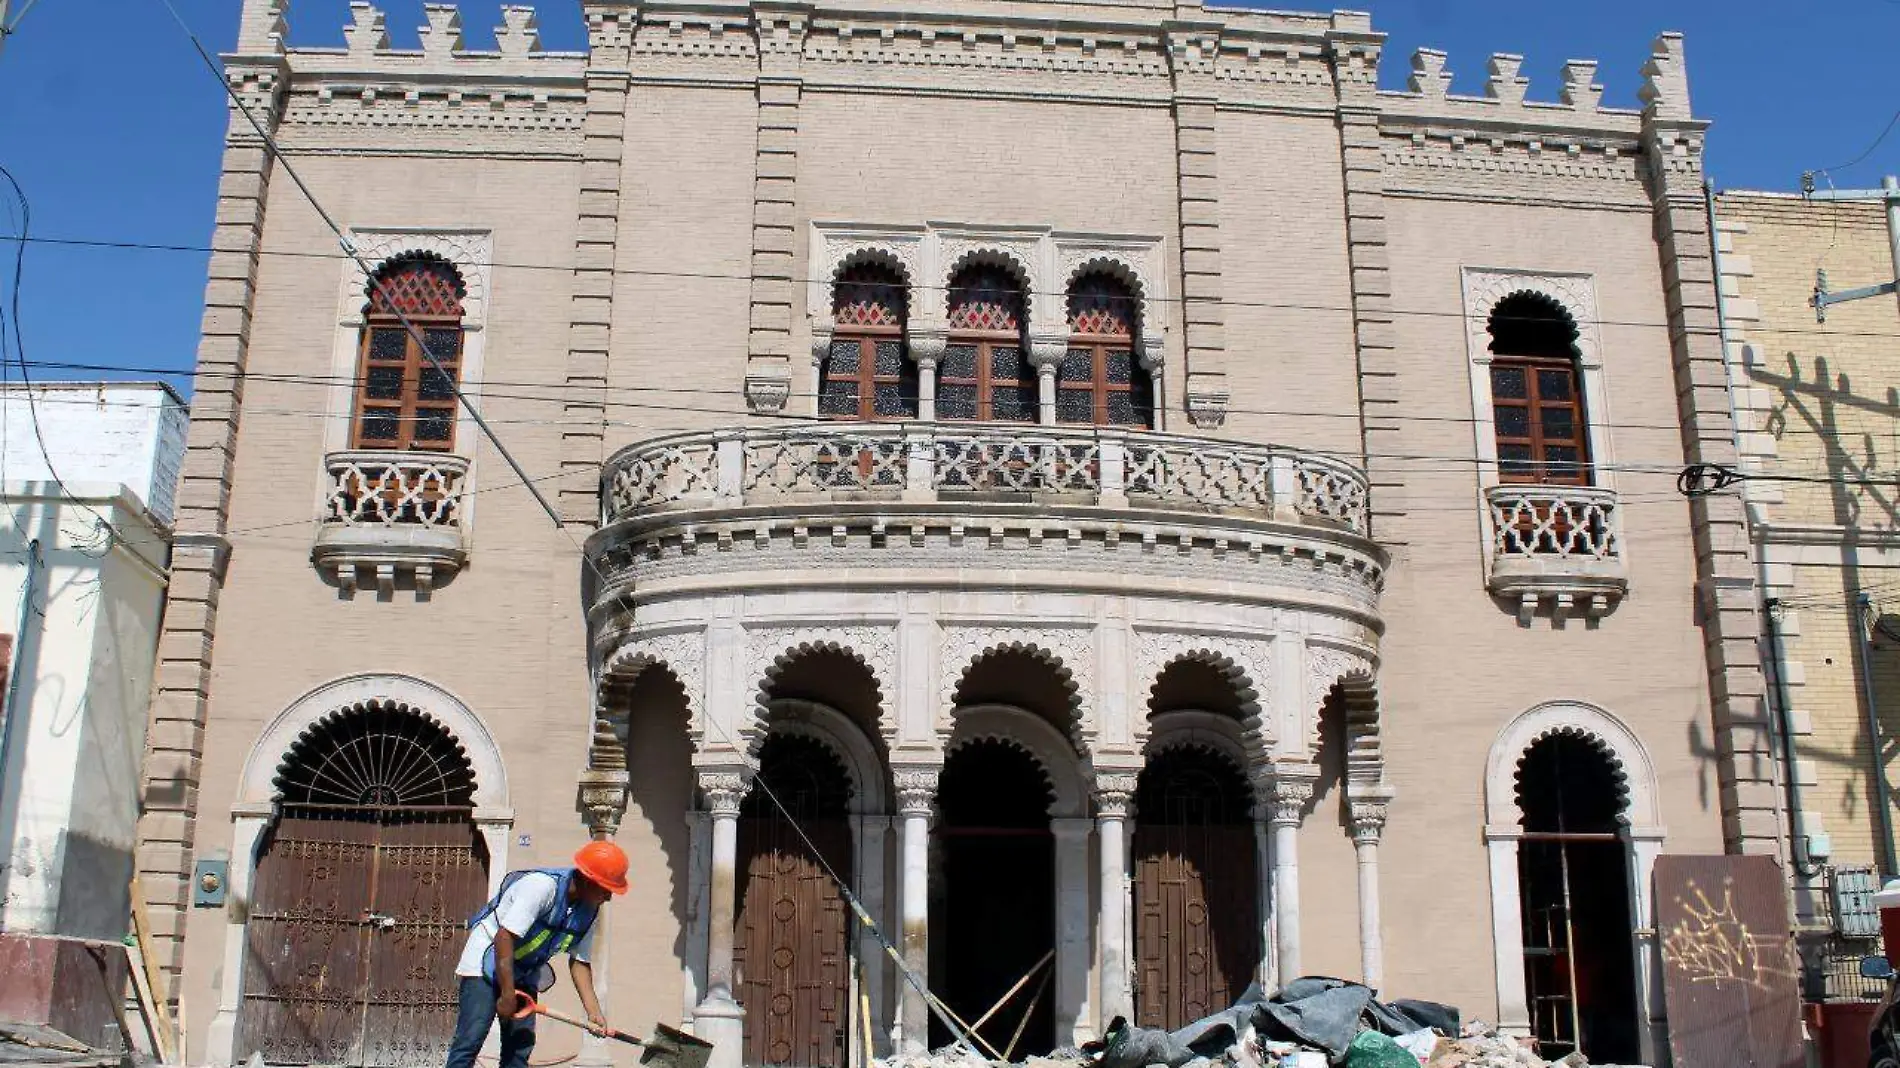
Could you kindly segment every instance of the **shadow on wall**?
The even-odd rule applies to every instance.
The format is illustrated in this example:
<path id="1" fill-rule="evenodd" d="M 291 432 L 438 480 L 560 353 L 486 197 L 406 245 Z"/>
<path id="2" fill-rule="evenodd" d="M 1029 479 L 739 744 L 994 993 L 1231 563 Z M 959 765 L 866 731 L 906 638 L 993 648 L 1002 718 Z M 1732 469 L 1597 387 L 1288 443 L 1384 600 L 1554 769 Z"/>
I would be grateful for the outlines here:
<path id="1" fill-rule="evenodd" d="M 90 836 L 69 831 L 64 833 L 59 867 L 61 880 L 56 912 L 56 934 L 117 942 L 129 931 L 130 883 L 134 870 L 135 856 L 127 845 L 103 841 Z"/>
<path id="2" fill-rule="evenodd" d="M 630 781 L 628 807 L 618 839 L 633 852 L 632 890 L 618 905 L 620 931 L 633 932 L 638 944 L 631 961 L 614 969 L 625 978 L 615 982 L 615 991 L 635 991 L 634 1018 L 679 1024 L 684 991 L 680 968 L 688 958 L 688 930 L 681 918 L 689 915 L 690 832 L 683 815 L 691 805 L 695 788 L 685 691 L 663 667 L 645 670 L 628 692 L 627 763 Z M 662 857 L 665 865 L 660 871 L 642 865 L 643 854 Z M 662 944 L 668 931 L 671 943 Z"/>
<path id="3" fill-rule="evenodd" d="M 1785 374 L 1757 366 L 1751 379 L 1777 393 L 1763 428 L 1778 442 L 1806 435 L 1821 449 L 1822 469 L 1795 472 L 1827 480 L 1807 485 L 1826 494 L 1827 512 L 1795 517 L 1794 522 L 1826 522 L 1842 529 L 1840 581 L 1837 599 L 1817 591 L 1804 595 L 1800 606 L 1807 612 L 1845 614 L 1849 636 L 1862 622 L 1856 599 L 1866 593 L 1876 610 L 1900 598 L 1900 582 L 1883 568 L 1866 577 L 1860 564 L 1861 532 L 1874 532 L 1884 542 L 1900 524 L 1900 497 L 1893 472 L 1900 466 L 1900 388 L 1887 385 L 1881 398 L 1859 395 L 1850 375 L 1833 371 L 1826 356 L 1814 356 L 1804 370 L 1802 355 L 1790 350 L 1784 353 Z M 1864 715 L 1869 696 L 1863 681 L 1871 672 L 1883 742 L 1878 767 L 1889 768 L 1900 748 L 1900 628 L 1887 624 L 1893 635 L 1874 632 L 1864 655 L 1859 641 L 1851 641 L 1853 682 L 1859 712 Z M 1799 746 L 1802 760 L 1846 767 L 1859 774 L 1843 783 L 1843 815 L 1876 834 L 1867 805 L 1877 793 L 1874 768 L 1856 744 L 1828 748 L 1810 739 Z M 1789 486 L 1792 493 L 1805 492 L 1801 486 Z"/>

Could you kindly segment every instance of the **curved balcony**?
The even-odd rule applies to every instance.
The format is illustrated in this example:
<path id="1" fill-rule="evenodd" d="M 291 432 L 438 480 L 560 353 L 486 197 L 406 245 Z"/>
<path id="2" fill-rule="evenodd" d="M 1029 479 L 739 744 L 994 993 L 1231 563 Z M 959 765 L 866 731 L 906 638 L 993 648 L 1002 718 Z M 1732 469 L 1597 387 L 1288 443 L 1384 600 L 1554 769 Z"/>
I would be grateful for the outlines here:
<path id="1" fill-rule="evenodd" d="M 1493 594 L 1512 603 L 1525 626 L 1542 606 L 1557 620 L 1579 609 L 1592 620 L 1612 609 L 1628 590 L 1617 496 L 1613 490 L 1593 487 L 1503 484 L 1485 491 L 1490 530 L 1488 588 Z"/>
<path id="2" fill-rule="evenodd" d="M 412 583 L 421 596 L 458 571 L 466 560 L 462 511 L 468 461 L 462 457 L 439 453 L 379 450 L 333 452 L 325 456 L 328 490 L 312 553 L 313 563 L 348 593 L 354 593 L 364 572 L 370 573 L 383 596 L 391 595 L 399 578 Z"/>
<path id="3" fill-rule="evenodd" d="M 1366 528 L 1367 482 L 1358 468 L 1334 457 L 1278 447 L 1102 429 L 936 424 L 851 424 L 693 432 L 654 439 L 619 450 L 603 473 L 603 524 L 614 524 L 682 510 L 764 508 L 817 503 L 892 502 L 916 505 L 968 503 L 1086 506 L 1231 517 L 1313 525 L 1362 536 Z"/>

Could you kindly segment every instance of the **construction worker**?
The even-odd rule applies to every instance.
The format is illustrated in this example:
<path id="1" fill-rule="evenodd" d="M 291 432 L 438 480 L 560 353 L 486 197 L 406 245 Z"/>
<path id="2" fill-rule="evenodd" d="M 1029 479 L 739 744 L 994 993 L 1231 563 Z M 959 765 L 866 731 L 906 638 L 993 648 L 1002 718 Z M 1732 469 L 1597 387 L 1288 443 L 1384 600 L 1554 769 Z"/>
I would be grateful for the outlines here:
<path id="1" fill-rule="evenodd" d="M 614 842 L 591 840 L 575 854 L 573 867 L 519 870 L 505 876 L 499 893 L 468 923 L 471 931 L 457 966 L 459 982 L 459 1016 L 447 1060 L 447 1068 L 471 1068 L 492 1023 L 500 1022 L 500 1068 L 526 1068 L 535 1042 L 533 1015 L 515 1019 L 523 995 L 533 998 L 553 985 L 552 958 L 565 951 L 570 959 L 569 971 L 589 1023 L 597 1035 L 607 1033 L 607 1022 L 597 1000 L 591 973 L 592 928 L 600 906 L 628 889 L 628 858 Z"/>

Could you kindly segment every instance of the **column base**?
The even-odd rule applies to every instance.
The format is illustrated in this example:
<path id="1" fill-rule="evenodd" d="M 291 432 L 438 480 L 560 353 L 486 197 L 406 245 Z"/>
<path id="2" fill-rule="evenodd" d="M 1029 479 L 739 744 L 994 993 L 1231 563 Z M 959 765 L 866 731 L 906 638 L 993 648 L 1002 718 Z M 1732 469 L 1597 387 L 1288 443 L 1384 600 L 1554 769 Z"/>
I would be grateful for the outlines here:
<path id="1" fill-rule="evenodd" d="M 707 1068 L 743 1068 L 744 1056 L 744 1008 L 728 997 L 721 995 L 712 995 L 703 1000 L 694 1011 L 694 1033 L 714 1046 Z"/>
<path id="2" fill-rule="evenodd" d="M 206 1062 L 212 1064 L 237 1064 L 235 1045 L 238 1016 L 237 1011 L 220 1007 L 209 1024 L 206 1041 Z M 149 1040 L 141 1033 L 143 1029 L 135 1026 L 132 1031 L 141 1046 Z"/>

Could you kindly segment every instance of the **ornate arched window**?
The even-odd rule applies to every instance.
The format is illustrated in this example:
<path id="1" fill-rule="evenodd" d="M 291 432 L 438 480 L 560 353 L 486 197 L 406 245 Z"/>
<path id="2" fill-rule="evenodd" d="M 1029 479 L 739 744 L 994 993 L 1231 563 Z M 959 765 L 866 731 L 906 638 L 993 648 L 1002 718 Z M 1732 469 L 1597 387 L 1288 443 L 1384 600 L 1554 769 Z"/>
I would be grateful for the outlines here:
<path id="1" fill-rule="evenodd" d="M 941 418 L 987 421 L 1035 422 L 1040 414 L 1037 376 L 1027 357 L 1025 301 L 1022 283 L 1009 270 L 990 264 L 968 264 L 951 278 L 948 296 L 949 338 L 939 369 L 936 411 Z"/>
<path id="2" fill-rule="evenodd" d="M 903 280 L 895 271 L 877 264 L 859 264 L 842 270 L 835 281 L 833 307 L 834 333 L 821 368 L 818 414 L 847 419 L 913 418 L 917 415 L 918 392 L 916 368 L 906 356 L 904 333 L 907 310 Z"/>
<path id="3" fill-rule="evenodd" d="M 1497 302 L 1488 319 L 1491 352 L 1490 383 L 1500 477 L 1505 482 L 1586 485 L 1592 483 L 1586 419 L 1578 366 L 1578 326 L 1567 311 L 1553 299 L 1536 293 L 1517 293 Z"/>
<path id="4" fill-rule="evenodd" d="M 1136 358 L 1137 301 L 1127 285 L 1109 275 L 1094 273 L 1077 278 L 1068 292 L 1069 345 L 1057 376 L 1056 421 L 1147 428 L 1153 426 L 1153 388 L 1151 378 Z"/>
<path id="5" fill-rule="evenodd" d="M 463 345 L 463 299 L 467 292 L 460 274 L 447 261 L 428 253 L 409 253 L 386 261 L 368 286 L 359 349 L 358 391 L 351 441 L 353 448 L 449 451 L 454 447 L 456 408 L 454 385 L 459 377 Z M 405 328 L 401 317 L 406 317 L 420 335 L 420 341 Z M 424 343 L 440 370 L 423 354 Z"/>

